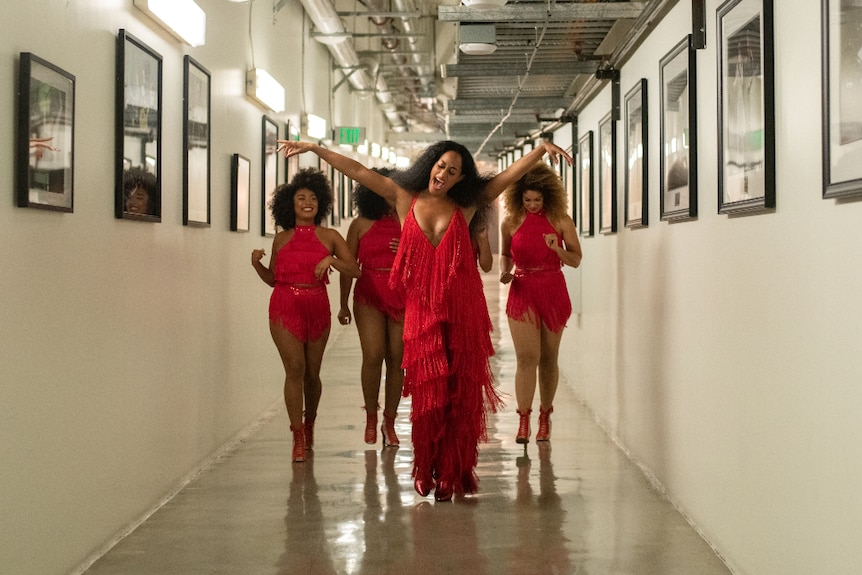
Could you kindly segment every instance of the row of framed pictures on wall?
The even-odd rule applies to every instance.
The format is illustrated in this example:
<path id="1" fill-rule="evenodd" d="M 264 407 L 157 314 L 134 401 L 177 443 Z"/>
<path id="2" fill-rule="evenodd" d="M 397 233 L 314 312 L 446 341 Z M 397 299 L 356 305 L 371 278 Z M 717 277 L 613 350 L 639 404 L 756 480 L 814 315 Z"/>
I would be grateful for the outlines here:
<path id="1" fill-rule="evenodd" d="M 731 215 L 770 212 L 776 203 L 773 23 L 772 0 L 728 0 L 717 9 L 718 65 L 718 213 Z M 862 196 L 862 66 L 858 57 L 862 44 L 862 7 L 844 0 L 823 0 L 823 85 L 823 198 Z M 698 212 L 696 52 L 690 35 L 675 45 L 659 62 L 660 117 L 659 122 L 659 195 L 661 220 L 673 222 L 696 219 Z M 617 121 L 611 112 L 599 121 L 597 132 L 590 130 L 577 137 L 577 167 L 573 211 L 581 236 L 595 235 L 595 220 L 600 234 L 617 232 Z M 648 226 L 648 195 L 649 124 L 647 110 L 647 79 L 641 79 L 627 91 L 619 107 L 624 133 L 624 225 L 630 229 Z M 599 156 L 594 162 L 594 144 Z"/>
<path id="2" fill-rule="evenodd" d="M 34 54 L 20 53 L 19 65 L 16 193 L 18 206 L 70 212 L 74 209 L 75 76 Z M 121 28 L 117 36 L 116 110 L 115 133 L 115 217 L 124 219 L 160 222 L 162 213 L 162 56 Z M 211 78 L 209 70 L 186 54 L 183 69 L 183 225 L 206 227 L 211 226 Z M 276 121 L 264 115 L 262 121 L 261 160 L 261 235 L 275 235 L 275 225 L 268 211 L 269 201 L 279 181 L 277 144 L 280 128 Z M 250 231 L 251 164 L 249 158 L 235 153 L 232 158 L 232 172 L 230 228 L 234 231 Z M 344 212 L 349 183 L 338 177 L 332 223 L 337 224 Z M 298 158 L 285 160 L 285 180 L 298 170 Z M 299 138 L 299 131 L 288 123 L 284 128 L 284 138 Z M 327 169 L 331 182 L 336 173 Z"/>

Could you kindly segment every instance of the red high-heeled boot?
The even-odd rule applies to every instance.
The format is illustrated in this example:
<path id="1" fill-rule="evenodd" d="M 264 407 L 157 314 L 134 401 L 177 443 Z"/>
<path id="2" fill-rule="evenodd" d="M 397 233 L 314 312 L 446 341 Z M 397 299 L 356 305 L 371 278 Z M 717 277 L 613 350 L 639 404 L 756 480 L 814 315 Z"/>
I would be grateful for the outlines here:
<path id="1" fill-rule="evenodd" d="M 314 427 L 316 416 L 310 418 L 306 416 L 303 426 L 304 428 L 305 442 L 305 446 L 306 450 L 311 450 L 314 446 Z"/>
<path id="2" fill-rule="evenodd" d="M 304 462 L 306 458 L 306 440 L 304 426 L 291 426 L 291 430 L 293 435 L 293 439 L 292 462 Z"/>
<path id="3" fill-rule="evenodd" d="M 376 443 L 377 437 L 377 423 L 378 419 L 376 411 L 370 413 L 366 408 L 366 424 L 364 438 L 365 443 L 372 445 Z"/>
<path id="4" fill-rule="evenodd" d="M 550 415 L 553 411 L 553 407 L 549 407 L 547 410 L 540 408 L 540 412 L 538 420 L 539 425 L 536 437 L 536 441 L 548 441 L 550 438 Z"/>
<path id="5" fill-rule="evenodd" d="M 526 411 L 516 410 L 520 417 L 518 431 L 516 437 L 516 443 L 521 444 L 525 444 L 529 442 L 530 430 L 530 419 L 531 409 L 524 410 Z"/>
<path id="6" fill-rule="evenodd" d="M 391 416 L 384 412 L 383 415 L 383 424 L 381 427 L 381 431 L 383 439 L 383 443 L 384 447 L 388 445 L 398 447 L 400 443 L 394 428 L 395 416 Z"/>

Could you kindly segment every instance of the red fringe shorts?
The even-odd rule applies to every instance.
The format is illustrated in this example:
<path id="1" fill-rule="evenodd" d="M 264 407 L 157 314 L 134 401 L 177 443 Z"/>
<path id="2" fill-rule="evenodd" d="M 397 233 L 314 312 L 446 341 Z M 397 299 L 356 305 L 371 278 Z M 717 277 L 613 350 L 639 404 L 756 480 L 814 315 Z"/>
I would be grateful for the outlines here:
<path id="1" fill-rule="evenodd" d="M 331 325 L 331 311 L 326 286 L 298 287 L 285 284 L 276 284 L 271 296 L 269 308 L 269 320 L 281 325 L 302 342 L 306 342 L 315 340 L 322 336 Z"/>

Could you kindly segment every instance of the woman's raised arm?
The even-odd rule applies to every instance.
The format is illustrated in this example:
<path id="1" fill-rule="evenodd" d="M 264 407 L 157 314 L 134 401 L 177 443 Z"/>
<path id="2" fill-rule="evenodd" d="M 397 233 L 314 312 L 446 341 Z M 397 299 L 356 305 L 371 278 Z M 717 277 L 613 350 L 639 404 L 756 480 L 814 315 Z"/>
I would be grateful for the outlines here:
<path id="1" fill-rule="evenodd" d="M 278 140 L 278 151 L 283 153 L 286 158 L 308 152 L 314 153 L 333 167 L 353 180 L 365 186 L 394 205 L 397 201 L 400 194 L 409 194 L 391 179 L 376 172 L 356 161 L 335 151 L 313 143 L 289 140 Z"/>

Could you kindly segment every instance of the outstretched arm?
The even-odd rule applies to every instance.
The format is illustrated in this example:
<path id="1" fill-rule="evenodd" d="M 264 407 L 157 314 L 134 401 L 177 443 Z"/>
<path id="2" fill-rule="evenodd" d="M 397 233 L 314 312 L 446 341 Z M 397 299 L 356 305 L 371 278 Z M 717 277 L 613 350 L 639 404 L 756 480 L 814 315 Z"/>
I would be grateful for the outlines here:
<path id="1" fill-rule="evenodd" d="M 285 157 L 290 157 L 307 152 L 312 152 L 343 174 L 365 186 L 394 205 L 398 202 L 399 194 L 409 194 L 391 179 L 376 172 L 348 157 L 322 146 L 308 142 L 288 140 L 278 140 L 278 151 L 283 152 Z"/>
<path id="2" fill-rule="evenodd" d="M 504 190 L 523 176 L 547 153 L 554 164 L 564 159 L 571 166 L 573 161 L 571 156 L 558 146 L 549 142 L 543 142 L 526 155 L 516 161 L 489 181 L 483 189 L 481 202 L 486 204 L 492 201 L 501 194 Z"/>

